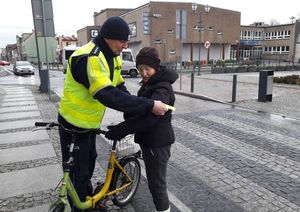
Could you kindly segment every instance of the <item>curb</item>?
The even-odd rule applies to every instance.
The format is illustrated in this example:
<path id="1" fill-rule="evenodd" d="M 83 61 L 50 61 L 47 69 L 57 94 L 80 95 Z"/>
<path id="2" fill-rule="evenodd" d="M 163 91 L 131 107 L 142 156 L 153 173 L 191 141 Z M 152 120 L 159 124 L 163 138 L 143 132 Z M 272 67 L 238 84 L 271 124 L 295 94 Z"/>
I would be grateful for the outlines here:
<path id="1" fill-rule="evenodd" d="M 224 104 L 228 104 L 232 105 L 230 103 L 219 100 L 208 96 L 203 95 L 199 95 L 195 94 L 182 92 L 183 91 L 174 90 L 174 93 L 177 94 L 190 97 L 198 99 L 207 100 L 207 101 L 211 101 Z"/>
<path id="2" fill-rule="evenodd" d="M 228 105 L 235 107 L 237 107 L 250 110 L 255 111 L 259 113 L 263 113 L 275 115 L 280 116 L 283 118 L 287 118 L 295 120 L 300 120 L 300 118 L 294 117 L 290 117 L 289 115 L 278 113 L 261 110 L 251 108 L 239 105 L 234 103 L 226 102 L 220 100 L 207 96 L 203 95 L 199 95 L 190 93 L 185 93 L 180 91 L 174 90 L 174 93 L 180 95 L 187 96 L 193 98 L 205 100 Z"/>

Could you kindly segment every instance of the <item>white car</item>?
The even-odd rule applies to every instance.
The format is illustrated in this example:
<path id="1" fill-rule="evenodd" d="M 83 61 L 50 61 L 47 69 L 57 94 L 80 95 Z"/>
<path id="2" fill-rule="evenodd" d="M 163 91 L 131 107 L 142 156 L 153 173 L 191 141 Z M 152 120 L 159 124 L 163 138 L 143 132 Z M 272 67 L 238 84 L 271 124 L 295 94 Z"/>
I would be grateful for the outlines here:
<path id="1" fill-rule="evenodd" d="M 35 68 L 32 66 L 30 62 L 26 61 L 16 61 L 15 65 L 14 63 L 13 71 L 15 75 L 28 74 L 34 75 Z"/>

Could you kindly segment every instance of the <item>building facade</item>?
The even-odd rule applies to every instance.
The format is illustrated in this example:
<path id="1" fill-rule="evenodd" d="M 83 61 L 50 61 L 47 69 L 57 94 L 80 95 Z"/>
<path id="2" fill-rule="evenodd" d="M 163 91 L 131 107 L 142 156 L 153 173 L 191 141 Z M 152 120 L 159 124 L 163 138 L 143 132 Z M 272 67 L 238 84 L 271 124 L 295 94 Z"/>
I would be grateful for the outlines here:
<path id="1" fill-rule="evenodd" d="M 249 26 L 241 26 L 240 38 L 239 49 L 239 57 L 243 59 L 256 60 L 261 60 L 274 61 L 277 63 L 281 61 L 284 62 L 300 62 L 300 23 L 298 19 L 294 23 L 288 24 L 276 25 L 270 26 L 260 22 Z"/>
<path id="2" fill-rule="evenodd" d="M 46 57 L 45 42 L 47 45 L 47 58 L 49 63 L 55 63 L 56 59 L 56 54 L 57 42 L 55 38 L 53 37 L 46 37 L 46 42 L 44 37 L 37 37 L 37 46 L 38 44 L 40 62 L 45 63 L 47 62 Z M 26 59 L 26 60 L 36 64 L 38 63 L 38 56 L 36 43 L 35 34 L 36 33 L 32 33 L 27 39 L 22 42 L 22 54 Z"/>
<path id="3" fill-rule="evenodd" d="M 76 37 L 77 36 L 71 35 L 73 36 L 67 36 L 63 35 L 61 36 L 56 36 L 58 46 L 57 47 L 58 49 L 62 49 L 67 46 L 69 45 L 73 45 L 77 46 L 78 45 L 78 41 Z"/>
<path id="4" fill-rule="evenodd" d="M 114 16 L 121 16 L 121 15 L 131 11 L 133 9 L 123 8 L 109 8 L 102 10 L 98 13 L 96 12 L 95 11 L 93 16 L 94 18 L 94 26 L 101 26 L 107 18 Z"/>
<path id="5" fill-rule="evenodd" d="M 156 2 L 151 2 L 123 15 L 133 30 L 132 38 L 129 44 L 132 49 L 136 51 L 145 46 L 155 46 L 159 51 L 163 62 L 167 62 L 180 61 L 185 62 L 198 61 L 200 52 L 200 60 L 203 61 L 222 59 L 229 59 L 230 55 L 230 46 L 238 37 L 240 21 L 240 13 L 238 12 L 211 7 L 207 13 L 204 5 L 198 5 L 196 10 L 193 12 L 193 3 Z M 209 48 L 205 48 L 203 44 L 209 41 Z M 219 17 L 228 17 L 221 19 Z M 220 33 L 222 36 L 218 36 Z"/>
<path id="6" fill-rule="evenodd" d="M 98 35 L 100 27 L 101 26 L 87 26 L 77 31 L 78 45 L 78 46 L 82 46 L 87 43 Z"/>
<path id="7" fill-rule="evenodd" d="M 101 26 L 108 17 L 115 16 L 119 16 L 131 10 L 132 9 L 103 9 L 105 10 L 101 10 L 99 13 L 95 12 L 93 16 L 94 20 L 94 25 L 92 26 L 87 26 L 77 31 L 78 42 L 78 46 L 82 46 L 87 43 L 98 35 L 100 31 Z"/>
<path id="8" fill-rule="evenodd" d="M 129 46 L 135 54 L 145 46 L 154 46 L 159 52 L 163 62 L 186 61 L 199 61 L 199 47 L 200 49 L 200 60 L 203 61 L 223 59 L 229 59 L 231 46 L 234 45 L 239 38 L 240 28 L 240 12 L 213 7 L 210 7 L 209 11 L 205 11 L 206 5 L 197 5 L 197 9 L 193 11 L 193 3 L 159 2 L 150 2 L 146 4 L 121 14 L 125 9 L 119 14 L 128 22 L 131 32 L 131 39 L 129 42 Z M 109 9 L 94 14 L 95 23 L 101 26 L 109 15 Z"/>

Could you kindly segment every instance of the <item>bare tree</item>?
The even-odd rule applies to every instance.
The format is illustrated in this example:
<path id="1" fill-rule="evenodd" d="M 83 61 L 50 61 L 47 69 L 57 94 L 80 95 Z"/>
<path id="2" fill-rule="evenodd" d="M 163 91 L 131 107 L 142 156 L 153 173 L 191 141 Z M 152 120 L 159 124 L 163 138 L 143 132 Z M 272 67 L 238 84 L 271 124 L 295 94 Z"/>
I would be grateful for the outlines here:
<path id="1" fill-rule="evenodd" d="M 294 23 L 296 18 L 297 17 L 292 16 L 291 18 L 290 16 L 291 23 Z"/>
<path id="2" fill-rule="evenodd" d="M 270 24 L 271 26 L 280 25 L 280 22 L 273 18 L 273 19 L 270 20 Z"/>

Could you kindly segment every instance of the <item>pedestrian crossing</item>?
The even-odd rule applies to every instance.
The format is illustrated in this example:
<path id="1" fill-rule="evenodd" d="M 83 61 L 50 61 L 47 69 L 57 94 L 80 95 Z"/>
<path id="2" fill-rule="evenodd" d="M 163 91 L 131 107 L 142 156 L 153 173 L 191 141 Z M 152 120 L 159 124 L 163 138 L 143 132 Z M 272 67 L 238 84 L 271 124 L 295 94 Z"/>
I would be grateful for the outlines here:
<path id="1" fill-rule="evenodd" d="M 35 121 L 41 121 L 42 117 L 32 92 L 29 88 L 21 86 L 1 86 L 0 130 L 0 180 L 1 184 L 0 201 L 0 211 L 16 211 L 20 210 L 35 211 L 46 211 L 48 206 L 49 201 L 42 205 L 39 201 L 33 201 L 37 196 L 41 196 L 41 192 L 49 192 L 56 186 L 60 179 L 62 171 L 60 163 L 56 162 L 47 164 L 47 159 L 52 158 L 52 160 L 57 157 L 52 144 L 49 139 L 48 133 L 44 131 L 32 131 Z M 22 198 L 24 202 L 17 201 Z M 27 199 L 31 199 L 30 203 Z"/>

